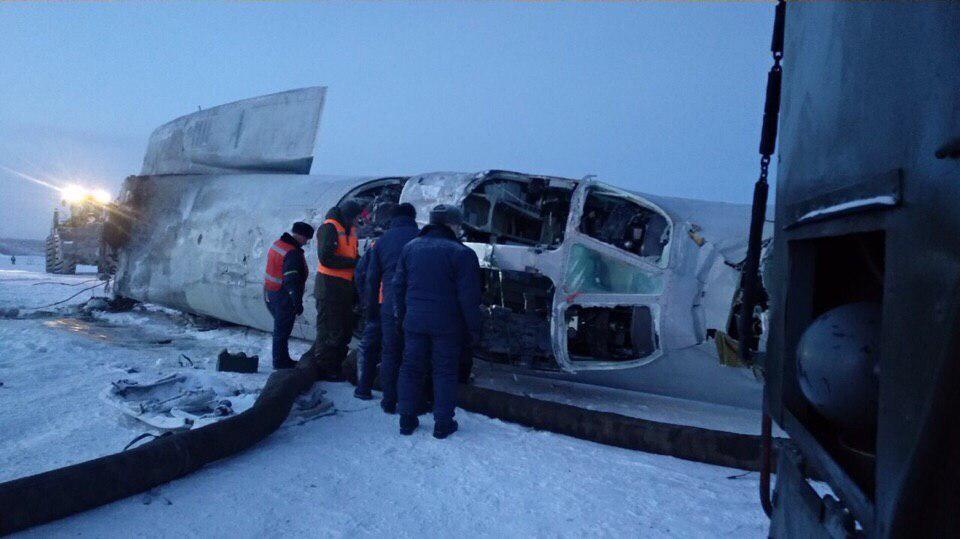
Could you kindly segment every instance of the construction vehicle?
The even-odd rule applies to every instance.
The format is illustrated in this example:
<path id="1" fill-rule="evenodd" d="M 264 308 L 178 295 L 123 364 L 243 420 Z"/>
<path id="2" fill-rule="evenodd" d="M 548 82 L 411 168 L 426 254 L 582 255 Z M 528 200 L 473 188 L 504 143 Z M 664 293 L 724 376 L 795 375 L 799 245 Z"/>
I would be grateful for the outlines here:
<path id="1" fill-rule="evenodd" d="M 61 190 L 62 199 L 58 208 L 54 210 L 51 230 L 45 241 L 45 272 L 56 274 L 75 274 L 78 265 L 88 265 L 97 266 L 100 274 L 108 273 L 104 259 L 101 239 L 103 226 L 110 207 L 111 194 L 103 190 L 89 190 L 76 186 L 69 186 Z"/>

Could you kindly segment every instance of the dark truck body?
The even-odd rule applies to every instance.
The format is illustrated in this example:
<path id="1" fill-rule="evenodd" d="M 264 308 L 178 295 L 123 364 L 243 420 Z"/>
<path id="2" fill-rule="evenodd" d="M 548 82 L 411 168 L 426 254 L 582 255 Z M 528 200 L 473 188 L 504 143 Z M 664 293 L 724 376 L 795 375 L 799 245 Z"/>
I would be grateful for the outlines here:
<path id="1" fill-rule="evenodd" d="M 774 246 L 765 277 L 771 304 L 764 407 L 793 440 L 779 458 L 771 535 L 776 537 L 867 536 L 873 537 L 930 536 L 956 537 L 960 532 L 960 489 L 958 426 L 960 290 L 960 83 L 960 3 L 798 3 L 788 1 Z M 876 371 L 876 412 L 875 437 L 867 447 L 851 448 L 838 428 L 812 406 L 800 387 L 796 350 L 802 335 L 816 317 L 841 305 L 865 301 L 881 303 L 879 362 Z M 818 473 L 830 486 L 839 503 L 816 493 L 806 478 Z M 844 384 L 868 384 L 868 380 L 850 378 Z"/>

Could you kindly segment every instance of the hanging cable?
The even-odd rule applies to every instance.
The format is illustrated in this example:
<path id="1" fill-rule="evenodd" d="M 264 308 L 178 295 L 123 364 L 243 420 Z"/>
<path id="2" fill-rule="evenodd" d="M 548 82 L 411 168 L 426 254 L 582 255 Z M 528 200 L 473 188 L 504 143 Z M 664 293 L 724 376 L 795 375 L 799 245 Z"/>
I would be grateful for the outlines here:
<path id="1" fill-rule="evenodd" d="M 80 286 L 84 284 L 88 284 L 92 282 L 98 281 L 101 279 L 90 279 L 74 283 L 69 283 L 58 281 L 42 281 L 34 283 L 30 286 L 47 285 L 58 285 L 71 287 Z"/>
<path id="2" fill-rule="evenodd" d="M 768 74 L 765 103 L 759 150 L 760 156 L 760 175 L 755 185 L 747 252 L 742 275 L 743 294 L 738 326 L 740 341 L 739 349 L 741 361 L 748 365 L 753 363 L 751 346 L 753 342 L 753 313 L 763 293 L 759 272 L 763 227 L 766 220 L 766 209 L 769 187 L 767 178 L 770 160 L 776 148 L 776 143 L 781 95 L 782 72 L 781 61 L 783 57 L 785 13 L 785 0 L 778 0 L 775 11 L 775 18 L 771 44 L 771 51 L 774 63 Z M 772 430 L 771 419 L 764 406 L 762 419 L 760 497 L 762 506 L 768 517 L 772 515 L 772 503 L 770 497 L 770 490 Z"/>
<path id="3" fill-rule="evenodd" d="M 44 305 L 33 307 L 27 307 L 23 310 L 36 310 L 50 307 L 58 305 L 66 302 L 86 292 L 101 286 L 102 286 L 108 283 L 104 282 L 83 289 L 67 298 L 56 302 Z"/>

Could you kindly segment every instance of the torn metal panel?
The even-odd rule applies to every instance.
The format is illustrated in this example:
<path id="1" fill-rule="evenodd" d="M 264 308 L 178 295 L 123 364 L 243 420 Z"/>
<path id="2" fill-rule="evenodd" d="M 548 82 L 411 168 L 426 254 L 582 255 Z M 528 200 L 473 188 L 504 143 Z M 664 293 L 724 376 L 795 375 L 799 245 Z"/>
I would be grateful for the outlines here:
<path id="1" fill-rule="evenodd" d="M 195 174 L 218 174 L 232 172 L 258 172 L 308 174 L 312 164 L 315 141 L 326 93 L 326 87 L 310 87 L 243 100 L 218 106 L 181 117 L 159 127 L 151 134 L 140 175 Z"/>
<path id="2" fill-rule="evenodd" d="M 266 252 L 271 242 L 299 219 L 319 226 L 327 211 L 353 190 L 378 179 L 359 177 L 281 175 L 266 177 L 261 175 L 139 177 L 128 179 L 124 187 L 124 199 L 130 199 L 137 216 L 128 241 L 121 250 L 115 289 L 121 295 L 268 331 L 272 330 L 272 319 L 264 304 L 262 291 Z M 310 285 L 304 301 L 305 312 L 295 325 L 294 335 L 304 338 L 314 337 L 315 309 Z M 315 249 L 308 248 L 306 259 L 311 272 L 315 271 L 317 260 Z"/>
<path id="3" fill-rule="evenodd" d="M 575 180 L 499 171 L 487 171 L 476 174 L 439 173 L 416 176 L 405 187 L 400 199 L 417 205 L 422 223 L 435 203 L 455 204 L 464 208 L 466 244 L 476 252 L 485 273 L 500 277 L 486 281 L 487 327 L 501 328 L 503 334 L 484 339 L 488 360 L 540 369 L 559 369 L 580 374 L 593 370 L 624 370 L 649 364 L 671 352 L 704 343 L 708 329 L 725 327 L 740 272 L 733 261 L 745 248 L 749 207 L 652 196 L 628 192 L 592 180 Z M 518 273 L 550 282 L 553 297 L 549 312 L 541 312 L 499 299 Z M 611 342 L 588 344 L 598 350 L 637 350 L 633 358 L 620 353 L 584 355 L 580 342 L 608 334 Z M 535 319 L 549 322 L 552 357 L 544 354 Z M 505 320 L 526 324 L 530 331 L 507 335 Z M 558 234 L 549 222 L 561 214 L 566 224 Z M 569 198 L 561 207 L 549 200 L 558 194 Z M 698 241 L 684 233 L 696 229 Z"/>
<path id="4" fill-rule="evenodd" d="M 418 223 L 422 225 L 427 223 L 430 210 L 438 204 L 456 204 L 463 199 L 466 188 L 479 174 L 471 173 L 436 172 L 425 174 L 419 174 L 411 177 L 404 186 L 400 201 L 412 204 L 416 209 Z"/>

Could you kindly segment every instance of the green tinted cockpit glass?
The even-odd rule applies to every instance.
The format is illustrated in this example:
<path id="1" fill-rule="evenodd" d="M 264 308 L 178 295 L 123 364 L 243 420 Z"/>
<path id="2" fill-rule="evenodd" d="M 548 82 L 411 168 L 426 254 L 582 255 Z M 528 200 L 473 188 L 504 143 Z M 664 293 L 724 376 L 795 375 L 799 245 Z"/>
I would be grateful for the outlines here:
<path id="1" fill-rule="evenodd" d="M 658 273 L 653 274 L 640 268 L 599 253 L 581 245 L 573 245 L 565 279 L 565 289 L 570 292 L 593 293 L 646 294 L 657 294 L 663 291 L 663 277 Z"/>

